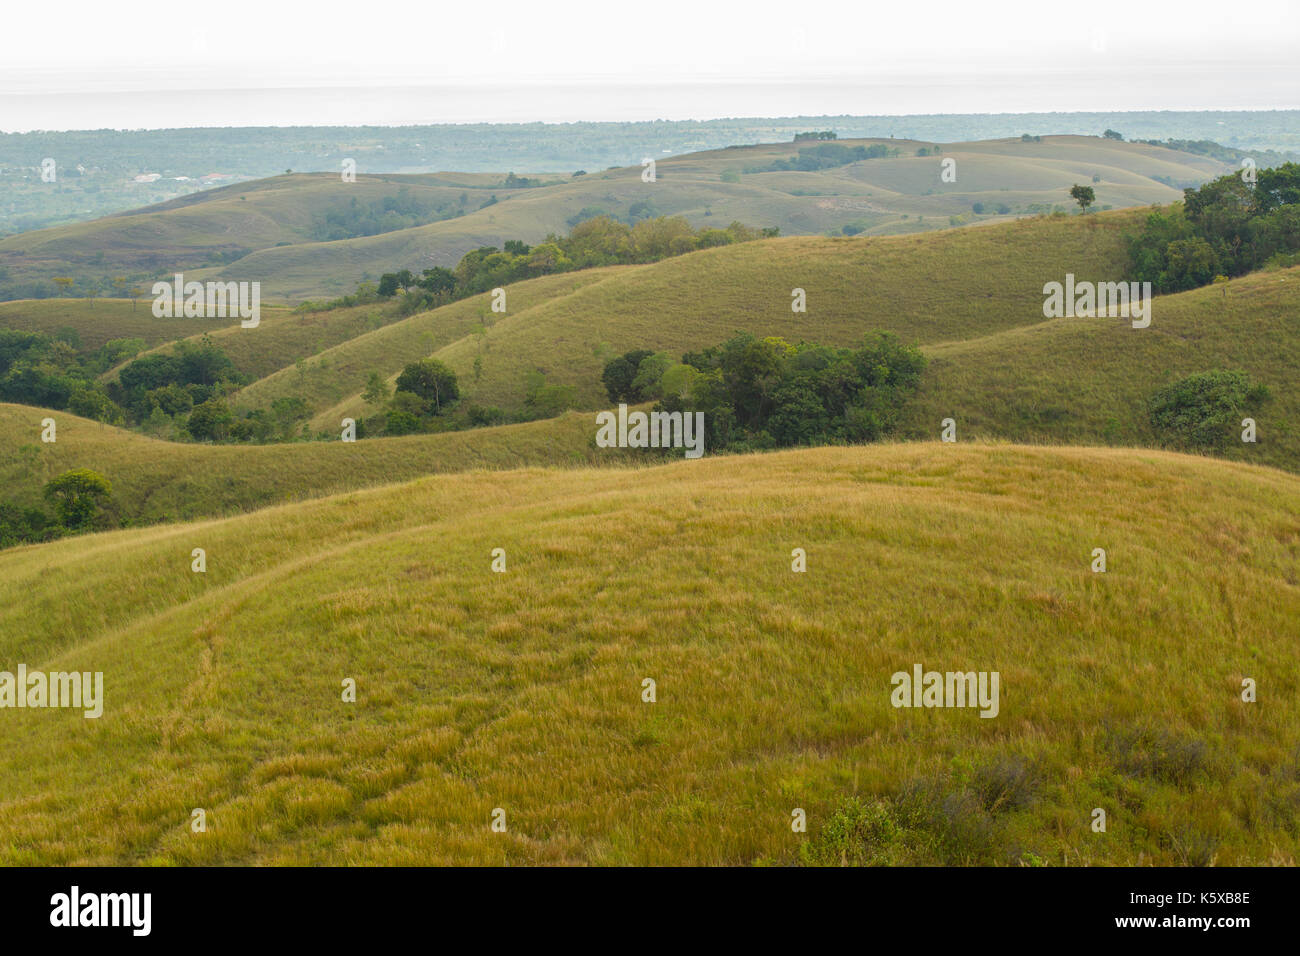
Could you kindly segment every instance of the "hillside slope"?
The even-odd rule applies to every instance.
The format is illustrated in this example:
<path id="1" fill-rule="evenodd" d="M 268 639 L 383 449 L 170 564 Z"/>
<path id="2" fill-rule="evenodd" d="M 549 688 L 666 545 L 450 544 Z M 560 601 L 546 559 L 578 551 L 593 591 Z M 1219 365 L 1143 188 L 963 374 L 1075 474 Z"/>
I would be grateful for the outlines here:
<path id="1" fill-rule="evenodd" d="M 900 154 L 810 171 L 761 171 L 820 144 L 766 144 L 660 158 L 654 182 L 644 182 L 640 165 L 572 176 L 532 177 L 545 185 L 522 188 L 506 184 L 506 173 L 359 176 L 354 184 L 324 173 L 281 176 L 197 194 L 127 214 L 0 239 L 0 273 L 8 283 L 46 282 L 59 273 L 107 280 L 116 275 L 185 270 L 188 277 L 262 282 L 266 298 L 304 299 L 351 292 L 357 282 L 390 271 L 454 265 L 470 249 L 516 239 L 537 243 L 549 233 L 565 233 L 574 218 L 597 210 L 619 218 L 683 214 L 697 227 L 738 220 L 754 227 L 778 226 L 784 234 L 823 234 L 848 228 L 873 235 L 947 228 L 953 221 L 985 221 L 1070 205 L 1066 192 L 1073 183 L 1094 183 L 1100 207 L 1144 205 L 1176 200 L 1183 185 L 1196 185 L 1229 170 L 1208 158 L 1160 147 L 1080 136 L 1053 136 L 1034 142 L 999 140 L 945 145 L 937 156 L 934 145 L 905 140 L 845 140 L 838 146 L 887 148 Z M 379 233 L 319 241 L 322 224 L 331 214 L 349 219 L 355 207 L 399 201 L 424 203 L 431 210 L 422 224 L 395 227 Z M 956 180 L 942 179 L 944 160 L 955 161 Z"/>
<path id="2" fill-rule="evenodd" d="M 1041 313 L 1018 327 L 970 339 L 925 346 L 930 361 L 917 399 L 907 410 L 902 436 L 929 439 L 937 438 L 942 418 L 953 417 L 961 440 L 997 439 L 1058 444 L 1122 444 L 1156 446 L 1166 439 L 1150 423 L 1148 400 L 1158 388 L 1192 373 L 1221 369 L 1242 371 L 1271 390 L 1270 400 L 1245 412 L 1258 424 L 1255 444 L 1238 441 L 1240 428 L 1233 427 L 1223 453 L 1233 459 L 1300 472 L 1300 392 L 1300 267 L 1255 273 L 1227 282 L 1154 299 L 1150 327 L 1134 330 L 1128 319 L 1042 319 Z"/>
<path id="3" fill-rule="evenodd" d="M 680 462 L 652 469 L 470 473 L 275 508 L 226 520 L 127 531 L 0 552 L 0 660 L 34 669 L 104 672 L 103 717 L 90 720 L 71 710 L 8 709 L 0 742 L 0 856 L 6 864 L 742 863 L 811 860 L 910 863 L 1295 864 L 1300 783 L 1294 622 L 1300 617 L 1300 477 L 1263 469 L 1154 452 L 926 444 L 815 450 Z M 1000 712 L 891 707 L 891 675 L 914 668 L 1000 673 Z M 1093 548 L 1108 549 L 1108 573 L 1089 572 Z M 791 549 L 807 549 L 807 573 L 791 573 Z M 1242 678 L 1258 682 L 1258 704 L 1241 701 Z M 807 811 L 808 834 L 791 832 L 792 809 Z M 206 549 L 207 573 L 190 571 L 192 548 Z M 1093 808 L 1108 811 L 1106 834 L 1091 832 Z M 493 548 L 506 550 L 507 572 L 491 573 Z M 191 832 L 193 809 L 206 811 L 207 832 Z M 494 809 L 504 810 L 507 833 L 490 829 Z M 356 681 L 356 703 L 340 699 L 347 678 Z M 646 678 L 656 681 L 656 702 L 642 702 Z M 861 839 L 837 844 L 847 824 Z"/>
<path id="4" fill-rule="evenodd" d="M 107 477 L 114 487 L 109 512 L 118 520 L 146 523 L 220 515 L 449 471 L 546 465 L 563 466 L 636 460 L 636 453 L 596 449 L 594 415 L 575 413 L 543 421 L 438 434 L 374 439 L 348 444 L 340 440 L 260 445 L 220 445 L 169 443 L 58 411 L 0 403 L 0 499 L 28 506 L 41 505 L 44 484 L 70 469 L 89 468 Z M 41 421 L 48 416 L 57 422 L 57 442 L 40 443 Z"/>
<path id="5" fill-rule="evenodd" d="M 1123 231 L 1135 224 L 1140 214 L 1129 211 L 1092 216 L 1025 219 L 977 229 L 953 229 L 924 235 L 880 238 L 780 238 L 703 250 L 650 265 L 610 270 L 602 280 L 562 297 L 496 318 L 483 336 L 467 335 L 433 353 L 457 372 L 466 400 L 512 410 L 523 406 L 525 374 L 539 369 L 550 383 L 576 387 L 578 408 L 604 408 L 608 401 L 600 379 L 605 361 L 630 349 L 665 350 L 678 359 L 686 351 L 720 343 L 738 330 L 847 347 L 877 328 L 895 332 L 906 341 L 930 344 L 983 336 L 1041 320 L 1043 284 L 1072 270 L 1082 277 L 1119 279 L 1128 269 Z M 316 427 L 330 427 L 344 415 L 359 417 L 367 411 L 358 393 L 314 419 Z M 376 368 L 394 379 L 405 363 L 425 356 L 395 347 Z M 792 289 L 806 291 L 807 312 L 792 313 Z M 403 323 L 373 333 L 375 342 L 397 337 Z M 481 357 L 481 374 L 475 374 L 475 361 Z"/>

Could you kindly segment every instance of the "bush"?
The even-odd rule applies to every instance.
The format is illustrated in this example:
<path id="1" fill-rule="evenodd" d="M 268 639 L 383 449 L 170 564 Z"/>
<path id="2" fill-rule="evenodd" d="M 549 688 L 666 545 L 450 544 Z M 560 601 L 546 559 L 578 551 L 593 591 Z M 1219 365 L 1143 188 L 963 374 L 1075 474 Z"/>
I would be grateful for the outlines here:
<path id="1" fill-rule="evenodd" d="M 52 502 L 61 523 L 69 529 L 77 530 L 86 527 L 99 513 L 101 508 L 111 497 L 111 483 L 103 476 L 89 469 L 75 469 L 66 472 L 49 482 L 44 489 L 45 497 Z"/>
<path id="2" fill-rule="evenodd" d="M 417 433 L 422 429 L 422 420 L 412 413 L 396 409 L 391 409 L 386 413 L 385 424 L 385 432 L 390 435 L 403 435 Z"/>
<path id="3" fill-rule="evenodd" d="M 233 420 L 233 416 L 224 402 L 217 399 L 210 399 L 194 407 L 186 424 L 186 429 L 193 438 L 200 441 L 220 441 L 229 437 Z"/>
<path id="4" fill-rule="evenodd" d="M 447 365 L 435 359 L 430 358 L 408 364 L 396 380 L 395 391 L 413 393 L 426 402 L 432 414 L 439 415 L 460 397 L 456 375 Z"/>
<path id="5" fill-rule="evenodd" d="M 1253 384 L 1246 373 L 1239 371 L 1214 370 L 1191 375 L 1158 389 L 1149 400 L 1150 422 L 1165 442 L 1176 447 L 1202 451 L 1221 450 L 1234 435 L 1245 412 L 1270 398 L 1270 393 L 1266 386 Z"/>
<path id="6" fill-rule="evenodd" d="M 901 862 L 903 829 L 894 818 L 892 808 L 888 803 L 880 801 L 866 803 L 855 797 L 850 799 L 833 814 L 820 834 L 800 846 L 800 859 L 805 866 L 849 866 L 894 865 Z"/>

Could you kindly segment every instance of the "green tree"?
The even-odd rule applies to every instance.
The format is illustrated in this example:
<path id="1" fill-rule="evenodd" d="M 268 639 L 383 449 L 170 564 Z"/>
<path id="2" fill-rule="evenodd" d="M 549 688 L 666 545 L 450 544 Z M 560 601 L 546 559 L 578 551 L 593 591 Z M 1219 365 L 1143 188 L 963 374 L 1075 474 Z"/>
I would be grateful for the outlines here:
<path id="1" fill-rule="evenodd" d="M 81 529 L 88 525 L 97 515 L 104 504 L 110 499 L 112 488 L 108 479 L 94 471 L 82 468 L 68 471 L 50 481 L 44 488 L 44 495 L 53 505 L 61 523 L 71 529 Z"/>
<path id="2" fill-rule="evenodd" d="M 233 420 L 233 416 L 224 402 L 217 399 L 210 399 L 194 407 L 185 427 L 192 437 L 201 441 L 221 441 L 228 437 Z"/>
<path id="3" fill-rule="evenodd" d="M 1077 202 L 1081 209 L 1085 212 L 1088 206 L 1095 202 L 1095 190 L 1090 186 L 1083 186 L 1075 183 L 1069 191 L 1069 195 Z"/>
<path id="4" fill-rule="evenodd" d="M 447 407 L 459 398 L 459 390 L 455 374 L 447 365 L 435 359 L 430 358 L 408 364 L 396 380 L 396 391 L 413 393 L 428 403 L 434 415 L 439 415 Z"/>
<path id="5" fill-rule="evenodd" d="M 642 400 L 633 388 L 633 383 L 638 373 L 640 362 L 654 353 L 649 350 L 632 350 L 606 364 L 601 378 L 611 402 L 636 402 Z"/>
<path id="6" fill-rule="evenodd" d="M 368 405 L 381 406 L 387 401 L 390 393 L 389 388 L 383 376 L 377 371 L 371 371 L 368 376 L 366 385 L 362 392 L 362 398 Z"/>

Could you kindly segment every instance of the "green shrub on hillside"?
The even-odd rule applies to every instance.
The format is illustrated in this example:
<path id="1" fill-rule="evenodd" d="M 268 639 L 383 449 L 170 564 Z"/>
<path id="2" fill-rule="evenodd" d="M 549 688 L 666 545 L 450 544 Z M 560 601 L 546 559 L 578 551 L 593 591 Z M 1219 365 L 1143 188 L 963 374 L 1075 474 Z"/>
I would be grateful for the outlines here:
<path id="1" fill-rule="evenodd" d="M 73 530 L 80 530 L 86 527 L 94 520 L 110 497 L 112 489 L 111 483 L 101 475 L 89 469 L 81 468 L 65 472 L 48 483 L 44 490 L 45 496 L 53 505 L 59 521 L 66 527 Z"/>
<path id="2" fill-rule="evenodd" d="M 926 360 L 916 346 L 904 346 L 891 333 L 873 333 L 857 349 L 837 348 L 808 343 L 793 345 L 778 337 L 759 338 L 741 332 L 724 344 L 684 355 L 680 365 L 649 354 L 641 359 L 629 394 L 634 400 L 663 395 L 655 410 L 703 412 L 709 448 L 764 448 L 875 441 L 895 429 L 901 410 L 918 386 Z"/>
<path id="3" fill-rule="evenodd" d="M 1191 375 L 1165 386 L 1155 392 L 1149 402 L 1151 423 L 1164 441 L 1176 447 L 1205 451 L 1222 449 L 1235 434 L 1244 415 L 1269 398 L 1270 394 L 1266 386 L 1253 384 L 1245 373 L 1240 371 L 1214 370 Z"/>

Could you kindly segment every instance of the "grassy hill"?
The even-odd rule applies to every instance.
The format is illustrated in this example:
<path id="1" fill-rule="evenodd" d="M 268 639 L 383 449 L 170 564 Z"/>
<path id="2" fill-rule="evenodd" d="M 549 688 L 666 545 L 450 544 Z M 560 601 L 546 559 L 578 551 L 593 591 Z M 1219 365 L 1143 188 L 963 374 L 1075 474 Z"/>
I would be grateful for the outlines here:
<path id="1" fill-rule="evenodd" d="M 684 215 L 696 226 L 740 220 L 751 226 L 778 226 L 784 234 L 823 234 L 849 228 L 873 235 L 946 228 L 954 221 L 987 221 L 1068 204 L 1065 191 L 1076 182 L 1094 183 L 1100 207 L 1142 205 L 1178 199 L 1182 185 L 1195 185 L 1229 170 L 1205 157 L 1158 147 L 1079 136 L 1056 136 L 1029 143 L 1017 139 L 943 145 L 943 155 L 916 155 L 936 146 L 907 140 L 847 140 L 841 145 L 886 146 L 901 154 L 815 171 L 755 172 L 817 144 L 766 144 L 658 159 L 655 183 L 642 182 L 640 165 L 575 177 L 532 177 L 550 184 L 532 188 L 506 187 L 504 173 L 359 176 L 354 184 L 324 173 L 282 176 L 195 194 L 127 214 L 0 239 L 0 275 L 10 281 L 46 279 L 59 274 L 111 277 L 123 272 L 167 273 L 184 268 L 188 277 L 262 281 L 264 296 L 297 299 L 350 292 L 358 281 L 399 269 L 454 265 L 467 250 L 516 238 L 535 243 L 551 232 L 566 233 L 571 219 L 594 208 L 625 219 L 642 203 L 641 215 Z M 441 210 L 436 221 L 353 238 L 315 241 L 322 218 L 358 204 L 390 201 L 403 192 Z M 940 179 L 942 160 L 957 161 L 955 182 Z"/>
<path id="2" fill-rule="evenodd" d="M 442 207 L 444 215 L 461 215 L 489 199 L 476 182 L 490 177 L 423 175 L 358 176 L 355 182 L 345 184 L 339 175 L 314 173 L 280 176 L 204 191 L 155 205 L 90 221 L 24 233 L 0 239 L 0 267 L 8 278 L 34 278 L 65 274 L 77 277 L 153 274 L 164 276 L 176 270 L 195 271 L 240 259 L 257 250 L 314 241 L 329 213 L 347 212 L 353 203 L 364 207 L 401 197 L 429 207 Z M 501 188 L 503 196 L 517 190 Z"/>
<path id="3" fill-rule="evenodd" d="M 193 336 L 200 325 L 205 331 L 239 326 L 240 317 L 195 320 L 153 317 L 150 300 L 133 301 L 126 299 L 48 299 L 44 300 L 22 300 L 0 303 L 0 327 L 53 335 L 65 329 L 72 329 L 85 350 L 95 350 L 111 339 L 137 338 L 145 340 L 147 349 Z M 263 306 L 263 319 L 288 310 L 274 306 Z"/>
<path id="4" fill-rule="evenodd" d="M 1043 283 L 1072 270 L 1081 276 L 1122 277 L 1127 267 L 1123 231 L 1138 220 L 1133 212 L 1114 212 L 1081 219 L 1063 217 L 1020 220 L 976 230 L 947 230 L 924 235 L 873 239 L 796 237 L 719 247 L 648 265 L 606 270 L 599 280 L 567 294 L 497 316 L 483 335 L 465 335 L 432 353 L 455 370 L 467 400 L 513 410 L 523 406 L 525 374 L 537 368 L 554 384 L 576 386 L 580 408 L 597 409 L 609 403 L 599 379 L 606 360 L 633 348 L 663 349 L 678 358 L 686 350 L 716 344 L 738 331 L 840 345 L 856 344 L 869 330 L 886 329 L 925 345 L 988 335 L 1041 320 Z M 373 348 L 370 363 L 394 379 L 405 363 L 425 356 L 396 341 L 406 323 L 396 323 L 373 334 L 373 343 L 393 341 L 386 355 Z M 312 425 L 331 428 L 342 417 L 366 414 L 357 383 L 352 397 L 319 413 Z M 803 288 L 807 295 L 807 313 L 791 312 L 791 289 Z M 475 379 L 474 362 L 481 356 L 481 376 Z"/>
<path id="5" fill-rule="evenodd" d="M 1294 384 L 1300 380 L 1300 267 L 1251 274 L 1228 282 L 1155 299 L 1150 328 L 1134 330 L 1127 319 L 1041 319 L 1041 313 L 1015 328 L 958 341 L 927 345 L 924 349 L 930 360 L 917 401 L 908 409 L 904 436 L 935 439 L 943 417 L 956 420 L 959 439 L 997 439 L 1064 444 L 1099 443 L 1154 446 L 1162 441 L 1148 420 L 1148 399 L 1157 388 L 1190 374 L 1217 369 L 1242 370 L 1271 389 L 1271 400 L 1249 413 L 1260 428 L 1255 445 L 1230 440 L 1224 454 L 1234 459 L 1300 471 L 1300 398 Z"/>
<path id="6" fill-rule="evenodd" d="M 651 469 L 475 472 L 289 505 L 224 520 L 125 531 L 0 552 L 0 660 L 32 669 L 103 671 L 106 701 L 98 721 L 67 710 L 7 710 L 0 745 L 0 859 L 9 864 L 454 863 L 728 864 L 809 862 L 1294 865 L 1300 788 L 1294 623 L 1300 615 L 1300 477 L 1266 469 L 1148 451 L 926 443 L 683 461 Z M 913 668 L 1000 672 L 1000 714 L 989 720 L 968 709 L 894 709 L 890 676 Z M 1092 548 L 1108 549 L 1108 573 L 1089 572 Z M 1240 700 L 1243 677 L 1258 681 L 1258 704 Z M 794 547 L 807 549 L 808 572 L 790 573 Z M 189 571 L 195 547 L 207 550 L 207 574 Z M 807 811 L 808 833 L 791 832 L 792 809 Z M 496 547 L 508 552 L 507 573 L 488 570 Z M 207 811 L 207 833 L 190 831 L 192 809 Z M 1109 815 L 1104 835 L 1089 828 L 1095 806 Z M 361 459 L 384 447 L 371 442 L 342 450 Z M 507 833 L 490 831 L 493 808 L 505 809 Z M 643 679 L 656 681 L 657 702 L 642 703 Z M 356 680 L 356 703 L 340 700 L 344 679 Z"/>
<path id="7" fill-rule="evenodd" d="M 0 403 L 0 499 L 28 506 L 39 505 L 44 484 L 66 471 L 86 467 L 106 476 L 114 486 L 110 514 L 123 521 L 144 523 L 220 515 L 449 471 L 541 465 L 567 466 L 634 459 L 635 453 L 612 453 L 594 447 L 594 416 L 573 412 L 556 419 L 450 433 L 376 439 L 358 443 L 335 441 L 261 445 L 217 445 L 170 443 L 58 411 Z M 56 443 L 40 443 L 40 421 L 54 417 L 58 430 Z"/>
<path id="8" fill-rule="evenodd" d="M 260 322 L 255 328 L 243 329 L 238 319 L 231 323 L 202 319 L 158 320 L 186 324 L 189 331 L 198 328 L 204 330 L 185 337 L 194 343 L 206 336 L 230 358 L 236 370 L 256 381 L 284 368 L 295 366 L 300 360 L 323 352 L 337 344 L 352 340 L 399 318 L 390 303 L 310 311 L 291 310 L 285 307 L 263 308 Z M 140 355 L 154 353 L 164 354 L 174 351 L 177 339 L 164 343 Z M 100 375 L 102 381 L 116 379 L 126 361 Z"/>
<path id="9" fill-rule="evenodd" d="M 334 406 L 344 403 L 353 410 L 352 418 L 361 418 L 369 411 L 359 397 L 370 372 L 377 370 L 394 379 L 405 363 L 424 357 L 464 337 L 475 341 L 499 315 L 491 312 L 491 295 L 485 294 L 457 301 L 441 308 L 402 319 L 319 352 L 296 366 L 283 361 L 278 371 L 268 374 L 241 390 L 233 401 L 239 409 L 269 408 L 276 398 L 291 396 L 303 397 L 315 414 L 313 425 L 321 429 L 335 428 L 346 414 L 333 415 Z M 507 295 L 508 314 L 524 312 L 597 282 L 618 271 L 618 268 L 586 270 L 547 276 L 510 285 Z M 329 321 L 332 311 L 320 314 L 323 321 Z"/>

